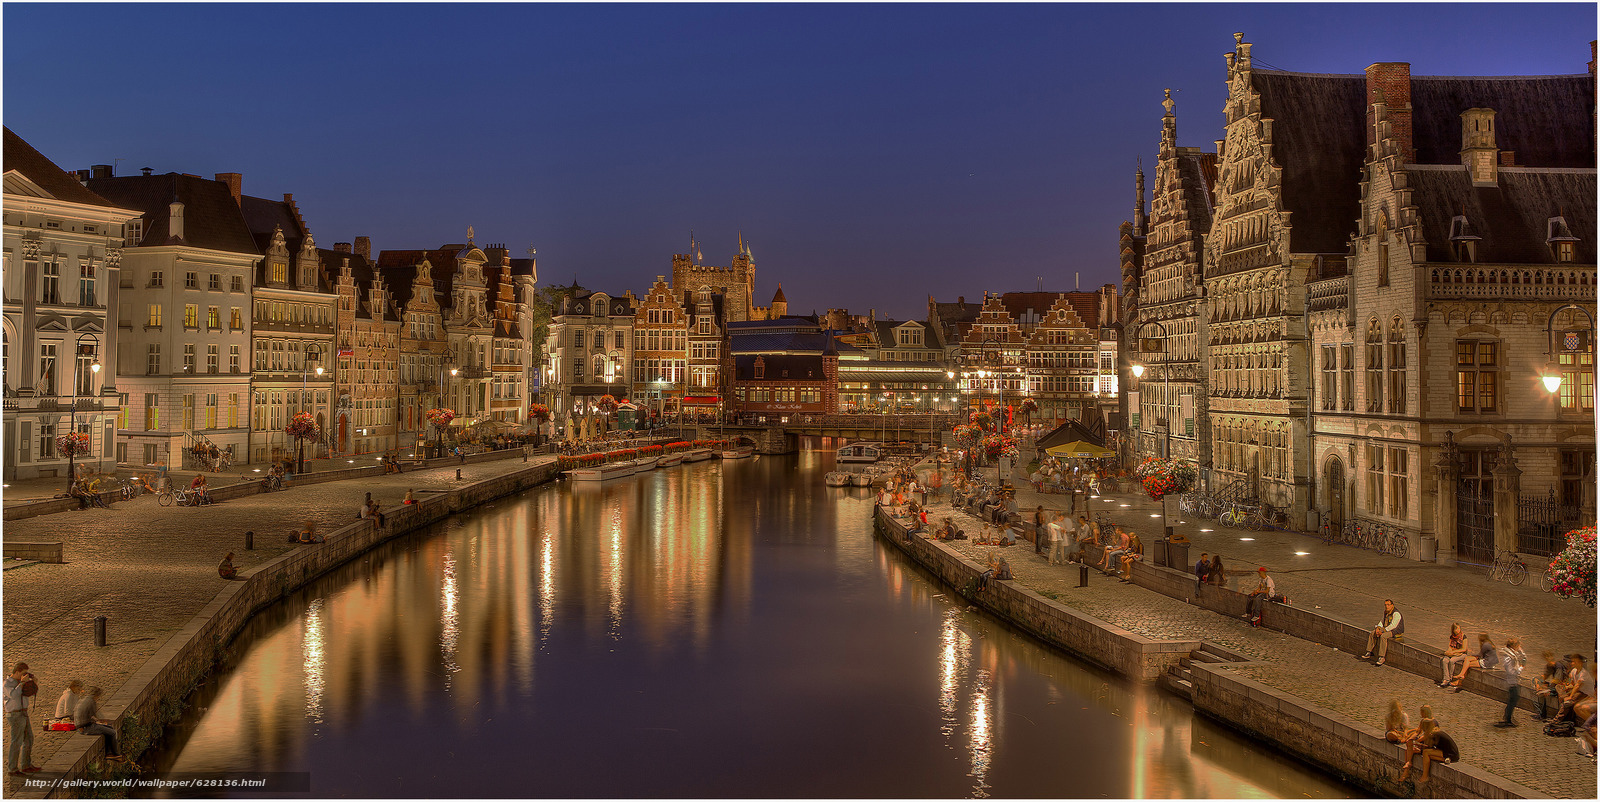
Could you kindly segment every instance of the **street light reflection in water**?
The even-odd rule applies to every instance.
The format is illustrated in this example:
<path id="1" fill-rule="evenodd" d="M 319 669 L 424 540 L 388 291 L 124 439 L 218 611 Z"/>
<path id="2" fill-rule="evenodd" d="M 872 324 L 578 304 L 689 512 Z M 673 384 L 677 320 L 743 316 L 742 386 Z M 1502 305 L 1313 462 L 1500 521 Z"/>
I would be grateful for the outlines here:
<path id="1" fill-rule="evenodd" d="M 314 796 L 489 797 L 1031 797 L 1175 797 L 1344 796 L 1353 790 L 1193 716 L 1187 703 L 1086 667 L 981 614 L 871 534 L 871 491 L 824 487 L 832 455 L 688 464 L 591 487 L 551 486 L 493 504 L 353 561 L 255 619 L 226 656 L 227 669 L 191 698 L 190 713 L 151 771 L 309 771 Z"/>

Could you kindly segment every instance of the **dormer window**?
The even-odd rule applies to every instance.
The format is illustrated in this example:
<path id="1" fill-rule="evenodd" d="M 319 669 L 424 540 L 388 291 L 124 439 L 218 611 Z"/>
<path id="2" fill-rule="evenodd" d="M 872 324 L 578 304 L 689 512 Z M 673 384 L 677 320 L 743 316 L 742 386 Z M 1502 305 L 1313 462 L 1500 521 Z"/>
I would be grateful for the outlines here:
<path id="1" fill-rule="evenodd" d="M 1480 237 L 1475 234 L 1472 226 L 1464 215 L 1457 215 L 1451 221 L 1450 240 L 1454 261 L 1471 263 L 1476 261 L 1476 250 Z"/>
<path id="2" fill-rule="evenodd" d="M 1575 247 L 1577 239 L 1572 233 L 1563 216 L 1551 217 L 1547 222 L 1547 243 L 1556 262 L 1561 263 L 1570 263 L 1575 261 Z"/>

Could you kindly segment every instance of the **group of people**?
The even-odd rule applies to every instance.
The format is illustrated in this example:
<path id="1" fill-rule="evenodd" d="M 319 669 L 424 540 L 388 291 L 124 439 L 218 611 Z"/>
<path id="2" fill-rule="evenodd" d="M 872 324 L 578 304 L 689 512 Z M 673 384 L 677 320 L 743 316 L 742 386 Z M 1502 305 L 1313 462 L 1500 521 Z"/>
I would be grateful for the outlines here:
<path id="1" fill-rule="evenodd" d="M 210 493 L 208 481 L 204 473 L 198 473 L 191 482 L 189 505 L 196 506 L 209 505 L 215 503 Z"/>
<path id="2" fill-rule="evenodd" d="M 1386 738 L 1389 742 L 1405 745 L 1405 760 L 1396 779 L 1397 783 L 1409 780 L 1415 760 L 1420 756 L 1422 760 L 1420 781 L 1429 782 L 1431 765 L 1435 762 L 1455 763 L 1460 759 L 1459 749 L 1453 738 L 1442 728 L 1434 717 L 1430 705 L 1421 705 L 1420 720 L 1415 728 L 1411 727 L 1409 718 L 1398 699 L 1391 702 L 1385 725 Z"/>
<path id="3" fill-rule="evenodd" d="M 196 470 L 218 472 L 224 470 L 232 464 L 234 456 L 232 444 L 223 449 L 208 441 L 198 441 L 190 448 Z"/>
<path id="4" fill-rule="evenodd" d="M 33 728 L 31 714 L 37 702 L 39 686 L 27 663 L 17 662 L 3 684 L 5 713 L 7 725 L 7 768 L 9 777 L 25 777 L 42 769 L 32 764 Z M 125 759 L 120 753 L 117 734 L 108 721 L 99 717 L 99 706 L 103 691 L 97 686 L 85 687 L 79 680 L 71 680 L 58 700 L 53 717 L 42 723 L 45 729 L 70 729 L 104 738 L 106 759 L 119 762 Z M 59 722 L 70 722 L 71 727 L 51 727 Z"/>

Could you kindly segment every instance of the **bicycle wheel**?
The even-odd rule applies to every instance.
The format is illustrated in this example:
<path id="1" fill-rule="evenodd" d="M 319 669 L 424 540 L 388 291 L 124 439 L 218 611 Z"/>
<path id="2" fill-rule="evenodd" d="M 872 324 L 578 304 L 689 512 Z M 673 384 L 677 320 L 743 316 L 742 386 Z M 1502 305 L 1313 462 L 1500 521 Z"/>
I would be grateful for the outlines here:
<path id="1" fill-rule="evenodd" d="M 1393 555 L 1401 559 L 1409 559 L 1409 539 L 1403 535 L 1397 535 L 1394 539 Z"/>
<path id="2" fill-rule="evenodd" d="M 1554 592 L 1555 582 L 1554 572 L 1553 568 L 1548 567 L 1540 574 L 1541 586 L 1542 590 L 1548 592 Z"/>
<path id="3" fill-rule="evenodd" d="M 158 496 L 158 503 L 164 507 L 170 506 L 173 504 L 174 498 L 173 494 L 169 493 L 160 493 Z"/>
<path id="4" fill-rule="evenodd" d="M 1507 581 L 1514 586 L 1520 586 L 1526 580 L 1527 574 L 1527 568 L 1520 560 L 1512 563 L 1508 566 L 1507 575 Z"/>
<path id="5" fill-rule="evenodd" d="M 1259 512 L 1253 512 L 1246 517 L 1246 524 L 1248 528 L 1254 531 L 1263 531 L 1269 526 L 1265 515 Z"/>

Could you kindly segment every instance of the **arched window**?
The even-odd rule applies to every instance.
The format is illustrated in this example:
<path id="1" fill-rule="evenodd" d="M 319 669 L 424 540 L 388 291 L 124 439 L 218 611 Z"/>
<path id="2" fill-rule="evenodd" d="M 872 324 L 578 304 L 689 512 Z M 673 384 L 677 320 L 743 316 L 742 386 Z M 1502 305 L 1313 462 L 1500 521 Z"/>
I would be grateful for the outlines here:
<path id="1" fill-rule="evenodd" d="M 1366 339 L 1366 370 L 1367 380 L 1366 385 L 1367 395 L 1366 412 L 1378 412 L 1382 409 L 1384 370 L 1384 350 L 1382 325 L 1374 317 L 1369 323 Z"/>
<path id="2" fill-rule="evenodd" d="M 1407 385 L 1406 378 L 1406 350 L 1404 325 L 1398 316 L 1391 321 L 1388 334 L 1388 412 L 1402 415 L 1406 410 Z"/>

